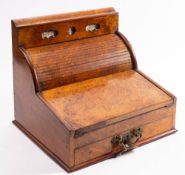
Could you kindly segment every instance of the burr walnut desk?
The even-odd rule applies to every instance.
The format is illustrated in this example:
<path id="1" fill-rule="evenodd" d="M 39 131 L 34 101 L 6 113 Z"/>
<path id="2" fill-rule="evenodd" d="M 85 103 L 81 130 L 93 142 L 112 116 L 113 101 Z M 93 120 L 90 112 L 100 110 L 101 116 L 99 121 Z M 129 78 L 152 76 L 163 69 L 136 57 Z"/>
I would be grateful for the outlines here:
<path id="1" fill-rule="evenodd" d="M 175 114 L 176 98 L 170 93 L 164 89 L 138 70 L 135 56 L 131 47 L 127 39 L 118 30 L 118 13 L 112 8 L 102 9 L 72 13 L 25 19 L 12 20 L 13 56 L 14 86 L 15 118 L 13 122 L 41 148 L 60 165 L 68 171 L 73 171 L 89 165 L 131 150 L 139 146 L 175 132 Z"/>

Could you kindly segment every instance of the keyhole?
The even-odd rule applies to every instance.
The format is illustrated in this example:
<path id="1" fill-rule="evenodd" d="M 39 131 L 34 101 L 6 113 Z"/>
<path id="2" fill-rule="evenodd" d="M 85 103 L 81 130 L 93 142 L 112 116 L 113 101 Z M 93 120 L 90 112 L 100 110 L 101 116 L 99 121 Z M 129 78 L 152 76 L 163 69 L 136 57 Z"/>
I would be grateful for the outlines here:
<path id="1" fill-rule="evenodd" d="M 68 31 L 68 34 L 71 35 L 75 34 L 76 30 L 76 28 L 74 27 L 70 27 Z"/>

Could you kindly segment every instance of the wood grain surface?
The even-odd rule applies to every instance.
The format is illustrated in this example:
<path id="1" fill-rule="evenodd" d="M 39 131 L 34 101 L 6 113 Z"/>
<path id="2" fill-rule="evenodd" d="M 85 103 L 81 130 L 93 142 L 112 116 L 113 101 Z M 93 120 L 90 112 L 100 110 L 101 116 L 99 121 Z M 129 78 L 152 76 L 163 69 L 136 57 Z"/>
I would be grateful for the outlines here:
<path id="1" fill-rule="evenodd" d="M 49 89 L 59 86 L 71 83 L 112 73 L 127 70 L 132 69 L 132 64 L 130 54 L 123 42 L 118 35 L 114 34 L 110 34 L 101 36 L 67 42 L 45 46 L 26 49 L 25 52 L 34 70 L 37 83 L 38 91 Z"/>
<path id="2" fill-rule="evenodd" d="M 111 141 L 113 137 L 112 136 L 110 137 L 106 137 L 106 138 L 99 141 L 88 144 L 75 150 L 75 165 L 77 165 L 100 156 L 110 153 L 114 152 L 111 142 Z M 140 144 L 140 142 L 144 141 L 145 140 L 156 136 L 160 134 L 160 133 L 164 133 L 173 129 L 173 117 L 171 110 L 166 112 L 162 119 L 153 121 L 153 122 L 144 125 L 144 123 L 140 125 L 139 125 L 142 129 L 142 137 L 138 142 L 136 145 L 136 146 Z M 116 129 L 118 134 L 123 134 L 129 131 L 130 130 L 125 130 L 125 128 L 123 127 L 121 128 L 119 127 Z M 155 112 L 151 112 L 150 114 L 145 115 L 146 118 L 147 116 L 148 115 L 154 115 L 156 114 L 156 110 Z M 120 147 L 115 149 L 117 150 L 115 151 L 120 151 L 123 149 Z M 136 126 L 138 126 L 138 123 L 132 123 Z M 118 129 L 122 130 L 122 132 L 118 132 Z M 132 128 L 131 125 L 130 128 Z M 160 115 L 160 110 L 159 113 Z"/>
<path id="3" fill-rule="evenodd" d="M 19 31 L 18 40 L 18 45 L 27 48 L 59 43 L 66 41 L 91 37 L 114 33 L 118 30 L 118 13 L 113 10 L 115 9 L 109 8 L 104 8 L 106 9 L 88 11 L 68 14 L 54 15 L 54 17 L 50 16 L 33 18 L 29 19 L 20 19 L 12 21 L 18 30 Z M 42 37 L 42 32 L 53 30 L 57 31 L 57 36 L 52 38 L 44 39 Z M 99 24 L 99 29 L 92 32 L 86 32 L 86 26 L 91 24 Z M 76 31 L 73 35 L 69 35 L 68 31 L 70 27 L 75 27 Z"/>
<path id="4" fill-rule="evenodd" d="M 104 127 L 98 128 L 89 132 L 83 133 L 84 134 L 79 137 L 76 137 L 75 140 L 75 148 L 83 147 L 83 146 L 91 144 L 105 139 L 109 137 L 112 137 L 119 134 L 126 132 L 131 128 L 136 128 L 153 123 L 154 122 L 159 121 L 165 118 L 170 118 L 171 122 L 168 127 L 169 127 L 172 129 L 176 128 L 175 127 L 174 122 L 173 122 L 175 118 L 175 110 L 176 106 L 174 105 L 171 106 L 167 107 L 161 107 L 161 108 L 138 115 L 135 115 L 134 117 L 117 122 L 113 124 L 107 125 Z M 144 139 L 142 138 L 148 139 L 144 136 L 145 134 L 143 131 L 143 135 L 141 139 L 143 141 Z M 159 127 L 161 126 L 155 128 L 155 130 L 158 130 L 163 126 Z M 152 133 L 153 131 L 148 131 L 147 133 L 149 134 L 150 132 Z"/>
<path id="5" fill-rule="evenodd" d="M 72 84 L 44 91 L 40 93 L 40 94 L 52 109 L 57 113 L 60 120 L 62 121 L 64 120 L 72 126 L 76 130 L 101 123 L 103 125 L 108 124 L 109 120 L 120 117 L 122 118 L 126 118 L 146 112 L 157 108 L 162 107 L 173 102 L 171 97 L 164 92 L 148 81 L 142 76 L 134 70 L 127 71 L 109 75 Z"/>
<path id="6" fill-rule="evenodd" d="M 77 12 L 73 12 L 58 14 L 50 15 L 46 16 L 34 17 L 18 19 L 14 19 L 15 26 L 18 28 L 25 27 L 29 27 L 34 25 L 37 26 L 42 25 L 46 25 L 49 23 L 60 23 L 66 21 L 70 21 L 76 19 L 83 19 L 88 17 L 88 18 L 96 16 L 105 16 L 114 14 L 118 14 L 117 13 L 112 7 L 108 7 L 108 8 L 95 9 L 82 11 Z"/>

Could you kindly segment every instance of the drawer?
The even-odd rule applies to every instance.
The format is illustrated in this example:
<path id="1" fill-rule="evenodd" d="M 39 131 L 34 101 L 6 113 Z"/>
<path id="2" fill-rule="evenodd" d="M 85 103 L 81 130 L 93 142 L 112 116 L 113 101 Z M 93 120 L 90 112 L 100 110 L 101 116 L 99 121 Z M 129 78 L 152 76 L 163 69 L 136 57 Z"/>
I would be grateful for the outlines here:
<path id="1" fill-rule="evenodd" d="M 138 116 L 139 120 L 136 122 L 137 117 L 112 126 L 108 126 L 111 128 L 105 128 L 101 130 L 94 131 L 94 138 L 89 136 L 93 135 L 92 133 L 88 133 L 89 139 L 87 143 L 90 143 L 85 145 L 84 146 L 85 142 L 83 142 L 82 146 L 81 146 L 75 149 L 75 165 L 78 165 L 84 162 L 91 161 L 96 158 L 107 155 L 107 154 L 111 154 L 122 151 L 122 147 L 118 146 L 115 148 L 111 142 L 113 138 L 117 135 L 123 135 L 130 132 L 132 129 L 137 128 L 141 128 L 142 135 L 140 139 L 136 142 L 135 146 L 138 146 L 147 142 L 151 140 L 152 142 L 152 138 L 156 138 L 156 136 L 159 136 L 168 131 L 172 130 L 174 127 L 174 108 L 172 105 L 171 107 L 159 109 L 148 113 L 144 115 L 142 120 L 141 116 Z M 99 135 L 98 139 L 95 139 L 95 134 Z M 110 136 L 103 139 L 100 139 L 104 136 L 108 136 L 109 134 Z M 79 140 L 78 142 L 78 146 L 80 145 Z M 82 137 L 81 140 L 83 140 Z M 83 136 L 86 137 L 88 136 Z"/>

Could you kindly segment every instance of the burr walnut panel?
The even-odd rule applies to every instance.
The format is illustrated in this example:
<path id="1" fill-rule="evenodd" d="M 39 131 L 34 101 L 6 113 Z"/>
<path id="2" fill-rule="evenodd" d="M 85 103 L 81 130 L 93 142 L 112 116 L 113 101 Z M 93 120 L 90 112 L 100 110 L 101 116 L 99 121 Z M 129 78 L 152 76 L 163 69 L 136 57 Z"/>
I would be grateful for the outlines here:
<path id="1" fill-rule="evenodd" d="M 44 91 L 40 93 L 41 96 L 56 113 L 61 121 L 65 121 L 70 124 L 72 128 L 81 132 L 89 131 L 92 127 L 96 128 L 105 125 L 110 124 L 111 120 L 115 122 L 137 115 L 163 106 L 169 104 L 173 102 L 170 96 L 156 86 L 134 70 L 131 70 L 123 72 L 117 73 L 80 82 Z"/>
<path id="2" fill-rule="evenodd" d="M 118 29 L 118 13 L 112 8 L 108 8 L 101 10 L 93 10 L 86 12 L 78 12 L 75 14 L 68 13 L 66 14 L 61 14 L 52 16 L 48 16 L 36 18 L 24 19 L 20 19 L 12 21 L 17 28 L 19 32 L 18 39 L 18 45 L 27 48 L 35 47 L 68 41 L 85 38 L 104 35 L 106 34 L 115 33 Z M 56 31 L 57 35 L 50 37 L 43 38 L 43 33 L 49 31 Z M 94 30 L 90 32 L 86 29 L 88 25 L 99 25 L 98 30 Z M 70 34 L 68 30 L 72 27 L 76 29 L 74 34 Z"/>

